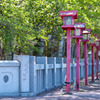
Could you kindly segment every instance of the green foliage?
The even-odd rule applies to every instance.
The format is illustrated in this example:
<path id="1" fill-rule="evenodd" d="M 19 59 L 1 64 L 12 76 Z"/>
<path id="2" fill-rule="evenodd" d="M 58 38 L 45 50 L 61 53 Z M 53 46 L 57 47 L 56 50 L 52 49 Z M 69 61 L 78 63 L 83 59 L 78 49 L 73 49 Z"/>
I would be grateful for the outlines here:
<path id="1" fill-rule="evenodd" d="M 39 54 L 40 52 L 40 51 L 37 46 L 38 44 L 39 39 L 43 39 L 45 43 L 46 47 L 47 45 L 49 40 L 48 39 L 48 35 L 55 36 L 55 37 L 59 42 L 63 33 L 64 36 L 65 34 L 65 32 L 61 29 L 62 21 L 60 17 L 59 16 L 59 11 L 66 10 L 78 10 L 78 20 L 76 20 L 76 22 L 80 22 L 87 23 L 86 26 L 87 28 L 91 28 L 92 29 L 92 33 L 99 34 L 100 30 L 100 20 L 99 22 L 100 16 L 100 4 L 99 0 L 56 0 L 1 0 L 0 3 L 0 39 L 2 46 L 3 49 L 4 47 L 5 53 L 6 53 L 11 51 L 17 53 L 15 54 L 19 54 L 19 52 L 21 52 L 25 54 L 30 54 L 30 51 L 34 50 L 32 54 L 36 53 Z"/>

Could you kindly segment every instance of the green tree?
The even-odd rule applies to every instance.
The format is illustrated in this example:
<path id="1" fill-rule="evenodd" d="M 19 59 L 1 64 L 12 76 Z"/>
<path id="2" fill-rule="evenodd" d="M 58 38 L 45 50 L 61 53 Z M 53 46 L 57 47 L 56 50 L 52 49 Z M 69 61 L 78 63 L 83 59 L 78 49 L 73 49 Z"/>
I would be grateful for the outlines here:
<path id="1" fill-rule="evenodd" d="M 0 3 L 0 33 L 1 51 L 1 55 L 11 52 L 15 52 L 13 53 L 18 54 L 24 53 L 22 54 L 38 55 L 40 52 L 39 47 L 38 49 L 40 39 L 44 40 L 45 46 L 44 55 L 51 55 L 49 56 L 53 55 L 48 53 L 52 52 L 50 48 L 54 49 L 54 45 L 59 46 L 59 42 L 62 36 L 66 36 L 65 35 L 66 32 L 61 29 L 62 21 L 62 20 L 59 16 L 59 11 L 65 10 L 63 11 L 70 10 L 78 10 L 78 20 L 74 21 L 77 22 L 87 23 L 86 24 L 86 28 L 91 28 L 92 30 L 92 34 L 94 34 L 94 33 L 99 35 L 100 29 L 100 20 L 99 22 L 100 16 L 100 2 L 97 0 L 82 0 L 84 1 L 78 0 L 1 0 Z M 52 44 L 49 49 L 48 44 L 50 40 L 49 41 L 48 35 L 50 35 L 53 37 Z M 58 43 L 54 42 L 57 41 L 58 41 Z"/>

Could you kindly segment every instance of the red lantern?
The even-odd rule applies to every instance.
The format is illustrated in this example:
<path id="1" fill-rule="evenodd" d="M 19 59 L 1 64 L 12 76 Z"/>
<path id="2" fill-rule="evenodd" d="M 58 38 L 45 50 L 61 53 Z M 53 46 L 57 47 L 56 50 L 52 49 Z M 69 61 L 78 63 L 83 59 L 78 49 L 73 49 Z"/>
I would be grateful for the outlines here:
<path id="1" fill-rule="evenodd" d="M 67 27 L 68 28 L 74 29 L 74 20 L 77 19 L 78 19 L 77 13 L 77 9 L 76 11 L 62 11 L 58 12 L 61 14 L 59 16 L 61 17 L 63 21 L 63 25 L 61 26 L 65 31 Z"/>
<path id="2" fill-rule="evenodd" d="M 82 34 L 82 30 L 85 29 L 85 23 L 75 23 L 74 27 L 75 27 L 74 33 L 72 37 L 73 38 L 83 38 Z"/>
<path id="3" fill-rule="evenodd" d="M 84 31 L 83 29 L 82 36 L 83 34 L 83 38 L 82 42 L 88 42 L 89 40 L 89 34 L 91 34 L 91 29 L 85 29 Z"/>

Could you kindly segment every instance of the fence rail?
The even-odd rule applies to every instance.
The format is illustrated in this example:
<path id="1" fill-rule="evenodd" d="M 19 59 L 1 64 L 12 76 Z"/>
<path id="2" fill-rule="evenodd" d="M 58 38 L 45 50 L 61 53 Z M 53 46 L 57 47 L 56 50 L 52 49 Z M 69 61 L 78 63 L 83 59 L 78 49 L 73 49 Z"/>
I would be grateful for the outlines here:
<path id="1" fill-rule="evenodd" d="M 34 94 L 37 94 L 49 89 L 56 87 L 60 85 L 63 85 L 65 81 L 66 69 L 66 59 L 64 58 L 48 57 L 40 57 L 30 56 L 29 59 L 30 76 L 30 92 L 34 92 Z M 70 76 L 71 74 L 70 79 L 72 83 L 75 79 L 76 75 L 76 63 L 74 62 L 75 63 L 71 63 L 71 67 L 70 74 L 71 72 Z M 82 58 L 80 65 L 80 79 L 85 77 L 85 70 L 84 65 L 84 61 Z M 88 76 L 90 76 L 92 72 L 91 69 L 92 69 L 91 67 L 91 63 L 89 59 L 88 62 Z M 96 73 L 96 63 L 93 65 L 95 65 L 94 68 L 94 73 Z M 99 70 L 100 72 L 100 68 L 99 66 Z"/>

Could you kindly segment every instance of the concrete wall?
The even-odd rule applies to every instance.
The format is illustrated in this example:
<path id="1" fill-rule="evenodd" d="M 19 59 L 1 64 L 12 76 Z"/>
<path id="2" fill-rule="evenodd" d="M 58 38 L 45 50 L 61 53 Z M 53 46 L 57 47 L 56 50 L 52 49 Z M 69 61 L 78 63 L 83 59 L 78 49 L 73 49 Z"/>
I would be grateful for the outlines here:
<path id="1" fill-rule="evenodd" d="M 13 95 L 11 96 L 20 95 L 19 92 L 20 94 L 19 81 L 19 66 L 20 66 L 18 61 L 8 61 L 4 60 L 6 61 L 0 61 L 0 96 L 6 96 Z"/>

